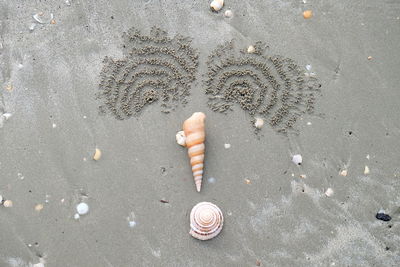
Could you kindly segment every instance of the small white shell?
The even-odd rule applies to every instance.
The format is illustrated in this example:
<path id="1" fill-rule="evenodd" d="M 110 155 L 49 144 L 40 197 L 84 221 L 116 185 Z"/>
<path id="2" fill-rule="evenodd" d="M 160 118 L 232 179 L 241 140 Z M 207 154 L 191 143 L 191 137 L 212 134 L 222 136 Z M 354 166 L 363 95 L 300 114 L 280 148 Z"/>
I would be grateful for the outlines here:
<path id="1" fill-rule="evenodd" d="M 184 131 L 180 131 L 178 132 L 177 132 L 176 136 L 176 140 L 178 144 L 182 146 L 186 146 L 186 137 Z"/>
<path id="2" fill-rule="evenodd" d="M 261 129 L 262 128 L 264 124 L 264 120 L 261 118 L 256 118 L 254 125 L 257 129 Z"/>
<path id="3" fill-rule="evenodd" d="M 5 119 L 6 120 L 7 120 L 13 115 L 10 113 L 5 113 L 2 115 Z"/>
<path id="4" fill-rule="evenodd" d="M 226 10 L 224 14 L 225 17 L 228 18 L 232 18 L 233 16 L 233 12 L 230 10 Z"/>
<path id="5" fill-rule="evenodd" d="M 302 156 L 299 154 L 297 154 L 293 156 L 292 161 L 294 163 L 297 165 L 301 165 L 302 161 Z"/>
<path id="6" fill-rule="evenodd" d="M 195 238 L 201 240 L 208 240 L 213 238 L 218 235 L 221 231 L 223 226 L 223 215 L 220 209 L 216 205 L 209 202 L 200 202 L 194 206 L 190 214 L 190 230 L 189 234 Z"/>
<path id="7" fill-rule="evenodd" d="M 224 1 L 222 0 L 213 0 L 210 5 L 211 8 L 215 11 L 219 11 L 223 6 L 224 5 Z"/>
<path id="8" fill-rule="evenodd" d="M 3 202 L 3 206 L 7 208 L 12 207 L 13 206 L 13 202 L 10 200 L 6 200 Z"/>
<path id="9" fill-rule="evenodd" d="M 342 176 L 347 176 L 348 172 L 345 168 L 344 170 L 342 170 L 339 174 Z"/>
<path id="10" fill-rule="evenodd" d="M 249 52 L 250 54 L 255 52 L 255 47 L 252 45 L 250 45 L 247 50 L 248 54 Z"/>
<path id="11" fill-rule="evenodd" d="M 78 204 L 76 208 L 77 211 L 79 215 L 84 215 L 88 213 L 89 211 L 89 207 L 86 203 L 82 202 Z"/>
<path id="12" fill-rule="evenodd" d="M 96 147 L 95 153 L 93 157 L 93 159 L 97 161 L 101 158 L 102 154 L 101 150 L 97 148 Z"/>
<path id="13" fill-rule="evenodd" d="M 227 149 L 229 149 L 231 146 L 231 144 L 226 143 L 225 145 L 224 143 L 224 148 Z"/>

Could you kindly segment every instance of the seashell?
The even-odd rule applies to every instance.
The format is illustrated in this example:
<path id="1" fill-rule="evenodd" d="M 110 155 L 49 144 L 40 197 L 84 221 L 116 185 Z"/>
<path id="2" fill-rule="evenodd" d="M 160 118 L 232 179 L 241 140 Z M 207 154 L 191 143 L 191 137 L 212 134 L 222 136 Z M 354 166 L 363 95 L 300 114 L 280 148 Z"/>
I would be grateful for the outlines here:
<path id="1" fill-rule="evenodd" d="M 301 165 L 302 161 L 302 156 L 299 154 L 297 154 L 293 156 L 292 161 L 294 163 L 297 165 Z"/>
<path id="2" fill-rule="evenodd" d="M 200 112 L 196 112 L 183 123 L 183 130 L 186 137 L 186 145 L 188 149 L 188 154 L 190 158 L 190 161 L 192 168 L 193 175 L 197 191 L 200 192 L 201 188 L 202 178 L 203 175 L 205 146 L 204 144 L 205 138 L 205 126 L 204 121 L 206 117 L 204 113 Z"/>
<path id="3" fill-rule="evenodd" d="M 224 14 L 224 16 L 228 18 L 232 18 L 233 16 L 233 12 L 230 10 L 226 10 Z"/>
<path id="4" fill-rule="evenodd" d="M 213 0 L 210 5 L 210 7 L 213 9 L 211 10 L 218 11 L 223 7 L 224 3 L 224 1 L 222 0 Z"/>
<path id="5" fill-rule="evenodd" d="M 89 207 L 86 203 L 82 202 L 80 203 L 76 206 L 76 209 L 79 215 L 84 215 L 88 213 L 89 211 Z"/>
<path id="6" fill-rule="evenodd" d="M 100 149 L 96 148 L 95 153 L 93 157 L 94 160 L 97 161 L 101 158 L 102 153 Z"/>
<path id="7" fill-rule="evenodd" d="M 6 200 L 3 202 L 3 206 L 7 208 L 9 208 L 13 206 L 13 202 L 10 200 Z"/>
<path id="8" fill-rule="evenodd" d="M 251 54 L 255 52 L 255 47 L 252 45 L 250 45 L 247 50 L 248 53 Z"/>
<path id="9" fill-rule="evenodd" d="M 178 144 L 182 146 L 186 146 L 186 137 L 184 131 L 180 131 L 178 132 L 177 132 L 176 136 L 176 140 Z"/>
<path id="10" fill-rule="evenodd" d="M 195 238 L 201 240 L 208 240 L 213 238 L 217 236 L 221 232 L 223 225 L 223 215 L 221 211 L 215 204 L 208 202 L 200 202 L 194 206 L 190 214 L 190 226 L 191 228 L 189 234 Z"/>
<path id="11" fill-rule="evenodd" d="M 305 19 L 310 19 L 313 15 L 313 14 L 312 10 L 305 10 L 303 13 L 304 20 Z"/>
<path id="12" fill-rule="evenodd" d="M 264 124 L 264 120 L 261 118 L 256 118 L 254 125 L 257 129 L 261 129 L 262 128 Z"/>

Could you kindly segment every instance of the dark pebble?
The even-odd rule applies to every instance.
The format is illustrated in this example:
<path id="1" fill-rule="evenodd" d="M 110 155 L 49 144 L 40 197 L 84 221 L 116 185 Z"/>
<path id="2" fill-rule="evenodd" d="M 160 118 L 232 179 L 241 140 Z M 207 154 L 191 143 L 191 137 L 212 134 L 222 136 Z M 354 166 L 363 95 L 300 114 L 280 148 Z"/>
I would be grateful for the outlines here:
<path id="1" fill-rule="evenodd" d="M 391 220 L 391 216 L 388 215 L 383 213 L 377 213 L 376 216 L 377 219 L 385 221 L 389 221 Z"/>

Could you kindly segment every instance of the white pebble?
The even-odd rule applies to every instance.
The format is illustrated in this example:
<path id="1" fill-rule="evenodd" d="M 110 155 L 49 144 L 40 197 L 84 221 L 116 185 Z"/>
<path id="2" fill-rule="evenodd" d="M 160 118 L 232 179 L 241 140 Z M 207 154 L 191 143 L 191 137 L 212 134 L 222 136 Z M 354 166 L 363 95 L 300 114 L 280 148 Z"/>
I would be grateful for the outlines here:
<path id="1" fill-rule="evenodd" d="M 179 131 L 178 133 L 177 131 L 176 137 L 176 141 L 179 145 L 184 146 L 186 146 L 186 137 L 184 131 Z"/>
<path id="2" fill-rule="evenodd" d="M 129 226 L 132 228 L 136 226 L 136 222 L 134 221 L 129 221 Z"/>
<path id="3" fill-rule="evenodd" d="M 231 144 L 224 144 L 225 149 L 229 149 L 231 146 Z"/>
<path id="4" fill-rule="evenodd" d="M 77 220 L 81 217 L 80 216 L 77 212 L 74 216 L 74 219 Z"/>
<path id="5" fill-rule="evenodd" d="M 230 10 L 226 10 L 224 14 L 224 16 L 228 18 L 232 18 L 233 16 L 233 12 Z"/>
<path id="6" fill-rule="evenodd" d="M 254 125 L 257 129 L 261 129 L 262 128 L 264 124 L 264 120 L 261 118 L 256 118 Z"/>
<path id="7" fill-rule="evenodd" d="M 293 156 L 292 161 L 294 163 L 297 165 L 301 165 L 302 161 L 302 156 L 299 154 L 297 154 Z"/>
<path id="8" fill-rule="evenodd" d="M 346 170 L 342 170 L 340 173 L 341 176 L 347 176 L 348 171 Z"/>
<path id="9" fill-rule="evenodd" d="M 255 47 L 252 45 L 250 45 L 247 50 L 248 54 L 249 52 L 250 54 L 255 52 Z"/>
<path id="10" fill-rule="evenodd" d="M 325 195 L 329 197 L 331 197 L 334 193 L 333 189 L 332 188 L 328 188 L 325 192 Z"/>
<path id="11" fill-rule="evenodd" d="M 78 204 L 76 208 L 77 211 L 79 215 L 83 215 L 87 214 L 89 210 L 89 206 L 86 203 L 82 202 Z"/>
<path id="12" fill-rule="evenodd" d="M 57 126 L 54 122 L 52 125 L 53 128 L 56 128 Z"/>
<path id="13" fill-rule="evenodd" d="M 10 200 L 6 200 L 3 202 L 3 206 L 7 208 L 9 208 L 13 206 L 13 202 Z"/>
<path id="14" fill-rule="evenodd" d="M 307 122 L 307 125 L 312 125 L 312 123 L 311 122 Z"/>
<path id="15" fill-rule="evenodd" d="M 366 175 L 370 173 L 370 170 L 368 166 L 365 166 L 364 173 L 364 175 Z"/>

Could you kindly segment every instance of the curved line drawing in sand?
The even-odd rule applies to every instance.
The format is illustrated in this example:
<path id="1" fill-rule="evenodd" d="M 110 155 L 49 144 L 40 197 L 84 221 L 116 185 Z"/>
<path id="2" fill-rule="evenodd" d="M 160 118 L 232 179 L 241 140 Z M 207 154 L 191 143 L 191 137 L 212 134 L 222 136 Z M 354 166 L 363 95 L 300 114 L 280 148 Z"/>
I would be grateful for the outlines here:
<path id="1" fill-rule="evenodd" d="M 124 57 L 121 59 L 115 59 L 108 57 L 103 60 L 104 65 L 101 74 L 101 80 L 97 96 L 102 102 L 99 110 L 103 113 L 111 113 L 115 118 L 123 120 L 133 116 L 137 116 L 148 105 L 154 102 L 161 101 L 162 111 L 167 113 L 174 109 L 179 103 L 186 104 L 191 84 L 195 79 L 195 75 L 198 65 L 198 52 L 191 47 L 191 39 L 180 35 L 175 35 L 173 38 L 169 37 L 167 32 L 157 27 L 152 27 L 149 35 L 143 35 L 139 30 L 132 28 L 126 33 L 123 34 Z"/>
<path id="2" fill-rule="evenodd" d="M 256 42 L 249 53 L 247 49 L 238 49 L 233 40 L 217 47 L 209 56 L 207 62 L 208 70 L 206 83 L 206 95 L 208 95 L 208 104 L 212 111 L 227 113 L 236 103 L 251 115 L 253 126 L 256 118 L 263 118 L 275 129 L 279 132 L 287 132 L 295 123 L 302 114 L 312 112 L 314 108 L 315 95 L 321 86 L 316 78 L 306 74 L 292 59 L 277 55 L 270 55 L 266 53 L 267 46 L 262 42 Z"/>

